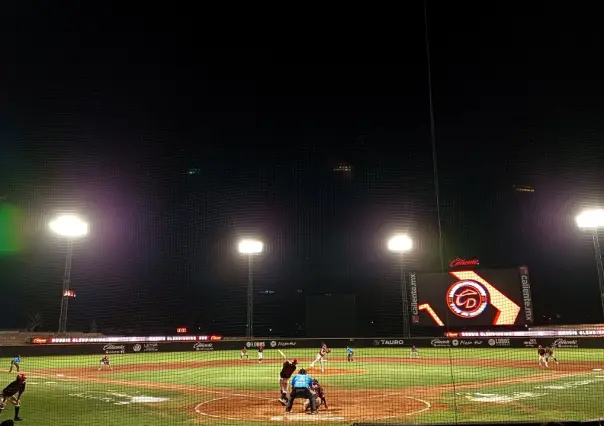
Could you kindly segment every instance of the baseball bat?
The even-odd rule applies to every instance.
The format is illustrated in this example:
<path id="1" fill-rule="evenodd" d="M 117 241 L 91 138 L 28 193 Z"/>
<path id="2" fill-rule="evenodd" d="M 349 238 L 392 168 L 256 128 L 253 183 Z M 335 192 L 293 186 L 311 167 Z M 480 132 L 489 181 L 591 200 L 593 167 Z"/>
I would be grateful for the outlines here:
<path id="1" fill-rule="evenodd" d="M 283 356 L 283 358 L 287 360 L 287 358 L 285 354 L 280 350 L 277 351 Z"/>

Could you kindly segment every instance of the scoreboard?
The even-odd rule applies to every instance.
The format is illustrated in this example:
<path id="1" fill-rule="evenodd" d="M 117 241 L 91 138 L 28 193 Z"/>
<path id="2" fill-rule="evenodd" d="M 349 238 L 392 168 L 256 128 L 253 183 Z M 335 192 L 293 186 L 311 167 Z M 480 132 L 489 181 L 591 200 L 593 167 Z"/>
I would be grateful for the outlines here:
<path id="1" fill-rule="evenodd" d="M 407 279 L 410 296 L 412 323 L 419 326 L 452 327 L 482 327 L 528 325 L 533 323 L 533 306 L 531 296 L 528 267 L 522 266 L 518 268 L 498 269 L 474 269 L 462 265 L 446 273 L 410 273 Z"/>

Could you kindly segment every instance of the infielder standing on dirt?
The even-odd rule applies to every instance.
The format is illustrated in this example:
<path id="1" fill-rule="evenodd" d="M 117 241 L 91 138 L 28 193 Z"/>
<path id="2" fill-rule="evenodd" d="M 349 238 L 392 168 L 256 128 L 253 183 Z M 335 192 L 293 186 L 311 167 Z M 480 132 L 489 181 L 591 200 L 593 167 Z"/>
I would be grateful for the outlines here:
<path id="1" fill-rule="evenodd" d="M 242 350 L 241 351 L 240 357 L 241 361 L 245 356 L 246 360 L 249 360 L 249 355 L 248 355 L 246 346 L 243 346 Z"/>
<path id="2" fill-rule="evenodd" d="M 292 389 L 290 395 L 285 411 L 287 413 L 291 412 L 292 407 L 296 398 L 302 398 L 310 400 L 311 410 L 311 414 L 317 414 L 316 407 L 316 403 L 312 389 L 311 391 L 312 383 L 312 378 L 306 374 L 306 370 L 301 369 L 299 373 L 293 377 L 291 384 Z"/>
<path id="3" fill-rule="evenodd" d="M 331 351 L 324 342 L 318 354 L 317 355 L 315 360 L 311 363 L 310 367 L 314 367 L 314 365 L 318 362 L 320 362 L 321 370 L 321 372 L 324 372 L 324 365 L 325 359 L 324 359 L 327 354 L 331 352 Z"/>
<path id="4" fill-rule="evenodd" d="M 20 367 L 21 359 L 20 355 L 17 355 L 11 362 L 11 367 L 10 365 L 9 373 L 12 373 L 13 367 L 16 368 L 17 372 L 21 371 L 20 370 Z"/>
<path id="5" fill-rule="evenodd" d="M 108 367 L 111 371 L 112 369 L 112 365 L 111 367 L 110 361 L 108 356 L 104 356 L 100 361 L 99 371 L 103 368 L 104 368 Z"/>
<path id="6" fill-rule="evenodd" d="M 23 374 L 19 374 L 16 378 L 16 380 L 12 382 L 5 388 L 2 393 L 2 397 L 0 403 L 0 415 L 7 405 L 7 401 L 14 405 L 15 408 L 14 421 L 19 421 L 23 420 L 19 417 L 19 413 L 21 405 L 21 397 L 25 390 L 26 386 L 26 376 Z"/>
<path id="7" fill-rule="evenodd" d="M 546 353 L 546 351 L 540 344 L 537 349 L 539 366 L 544 366 L 547 368 L 549 368 Z"/>
<path id="8" fill-rule="evenodd" d="M 258 357 L 259 363 L 262 363 L 263 357 L 264 344 L 262 343 L 260 344 L 259 344 L 257 349 L 258 351 Z"/>
<path id="9" fill-rule="evenodd" d="M 419 358 L 419 353 L 417 348 L 413 345 L 411 348 L 411 352 L 410 353 L 409 358 L 413 358 L 415 357 Z"/>
<path id="10" fill-rule="evenodd" d="M 285 406 L 288 402 L 287 396 L 288 384 L 291 377 L 295 371 L 298 363 L 297 359 L 294 359 L 291 361 L 286 360 L 283 364 L 282 368 L 280 372 L 280 389 L 281 395 L 279 400 L 281 404 Z"/>
<path id="11" fill-rule="evenodd" d="M 347 352 L 347 360 L 348 362 L 352 362 L 353 361 L 354 351 L 350 346 L 347 346 L 346 350 Z"/>
<path id="12" fill-rule="evenodd" d="M 553 359 L 556 364 L 560 364 L 554 354 L 554 348 L 552 347 L 546 347 L 545 349 L 545 353 L 546 359 L 548 362 L 550 358 Z"/>

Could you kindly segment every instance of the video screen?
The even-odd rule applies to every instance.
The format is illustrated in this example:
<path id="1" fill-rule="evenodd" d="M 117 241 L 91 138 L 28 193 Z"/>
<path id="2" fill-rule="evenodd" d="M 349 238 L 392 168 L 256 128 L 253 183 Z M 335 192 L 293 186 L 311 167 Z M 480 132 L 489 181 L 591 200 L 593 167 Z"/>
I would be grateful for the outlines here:
<path id="1" fill-rule="evenodd" d="M 516 269 L 466 269 L 452 270 L 446 273 L 410 273 L 408 278 L 412 323 L 424 327 L 489 327 L 498 326 L 529 325 L 533 323 L 533 309 L 530 288 L 528 269 L 524 266 Z"/>

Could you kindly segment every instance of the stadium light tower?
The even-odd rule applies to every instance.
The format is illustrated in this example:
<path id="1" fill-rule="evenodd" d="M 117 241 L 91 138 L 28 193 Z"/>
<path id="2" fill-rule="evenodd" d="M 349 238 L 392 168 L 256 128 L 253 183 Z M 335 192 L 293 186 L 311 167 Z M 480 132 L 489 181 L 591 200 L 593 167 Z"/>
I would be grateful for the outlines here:
<path id="1" fill-rule="evenodd" d="M 599 290 L 600 290 L 603 314 L 604 316 L 604 265 L 602 261 L 602 257 L 598 235 L 598 230 L 604 228 L 604 209 L 590 209 L 584 211 L 577 216 L 576 219 L 577 226 L 582 229 L 587 230 L 592 232 L 596 264 L 598 275 Z"/>
<path id="2" fill-rule="evenodd" d="M 264 246 L 262 241 L 250 239 L 240 240 L 238 247 L 239 254 L 240 253 L 248 256 L 248 277 L 247 300 L 247 322 L 246 337 L 251 338 L 253 337 L 253 261 L 252 263 L 253 256 L 262 253 Z"/>
<path id="3" fill-rule="evenodd" d="M 412 250 L 413 246 L 413 240 L 407 235 L 403 234 L 399 234 L 391 237 L 388 241 L 388 251 L 399 254 L 400 258 L 400 272 L 402 293 L 403 311 L 403 324 L 405 337 L 409 338 L 411 337 L 409 317 L 408 298 L 406 283 L 404 275 L 404 254 Z"/>
<path id="4" fill-rule="evenodd" d="M 49 223 L 49 227 L 52 232 L 61 237 L 67 239 L 67 250 L 65 268 L 63 282 L 63 289 L 61 303 L 61 308 L 59 322 L 59 333 L 66 333 L 67 318 L 70 283 L 70 279 L 74 240 L 85 237 L 88 233 L 89 224 L 76 215 L 63 215 L 58 217 Z"/>

